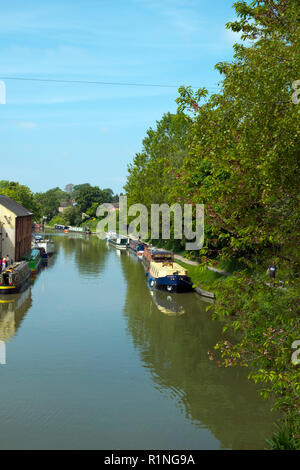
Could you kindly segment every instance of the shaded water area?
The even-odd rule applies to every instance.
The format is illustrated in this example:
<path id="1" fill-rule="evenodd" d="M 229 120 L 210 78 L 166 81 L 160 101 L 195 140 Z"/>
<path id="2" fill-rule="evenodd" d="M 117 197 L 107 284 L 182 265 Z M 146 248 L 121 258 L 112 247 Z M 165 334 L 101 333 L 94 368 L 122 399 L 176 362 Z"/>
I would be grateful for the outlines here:
<path id="1" fill-rule="evenodd" d="M 210 319 L 205 303 L 195 293 L 171 294 L 148 290 L 142 264 L 134 255 L 111 248 L 95 236 L 86 237 L 78 234 L 50 234 L 56 245 L 56 254 L 39 274 L 29 289 L 20 295 L 0 298 L 0 449 L 245 449 L 260 449 L 265 447 L 265 439 L 272 434 L 275 417 L 270 411 L 270 405 L 259 396 L 256 387 L 247 380 L 247 370 L 239 368 L 223 369 L 208 359 L 208 352 L 221 337 L 222 325 Z"/>

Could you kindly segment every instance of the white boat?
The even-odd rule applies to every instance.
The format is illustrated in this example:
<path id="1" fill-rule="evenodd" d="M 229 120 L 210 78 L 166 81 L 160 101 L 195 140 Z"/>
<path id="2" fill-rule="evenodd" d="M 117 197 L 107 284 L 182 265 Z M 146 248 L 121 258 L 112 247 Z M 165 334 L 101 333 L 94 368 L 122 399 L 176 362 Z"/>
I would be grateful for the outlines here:
<path id="1" fill-rule="evenodd" d="M 105 241 L 108 242 L 110 238 L 115 237 L 117 236 L 116 232 L 111 231 L 107 231 L 109 232 L 106 232 Z"/>
<path id="2" fill-rule="evenodd" d="M 55 249 L 54 248 L 54 242 L 51 241 L 47 239 L 44 239 L 40 240 L 34 239 L 32 243 L 32 248 L 43 248 L 47 254 L 48 256 L 54 253 Z"/>
<path id="3" fill-rule="evenodd" d="M 128 241 L 128 237 L 124 236 L 111 232 L 109 233 L 108 242 L 114 246 L 119 249 L 126 249 L 127 247 Z"/>

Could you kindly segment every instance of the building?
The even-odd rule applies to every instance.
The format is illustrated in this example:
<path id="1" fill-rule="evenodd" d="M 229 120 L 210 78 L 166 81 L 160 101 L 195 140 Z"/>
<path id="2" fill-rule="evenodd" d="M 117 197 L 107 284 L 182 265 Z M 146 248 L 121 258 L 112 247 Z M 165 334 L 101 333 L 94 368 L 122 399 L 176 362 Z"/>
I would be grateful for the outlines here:
<path id="1" fill-rule="evenodd" d="M 119 210 L 119 202 L 115 203 L 108 203 L 112 206 L 111 209 L 110 208 L 109 212 L 115 212 Z"/>
<path id="2" fill-rule="evenodd" d="M 62 202 L 61 202 L 60 206 L 58 208 L 58 212 L 61 213 L 62 213 L 67 209 L 73 206 L 72 205 L 70 202 L 64 202 L 66 201 Z"/>
<path id="3" fill-rule="evenodd" d="M 32 232 L 32 213 L 16 202 L 7 196 L 0 195 L 0 259 L 9 254 L 10 259 L 14 261 L 20 261 L 25 253 L 31 250 Z"/>

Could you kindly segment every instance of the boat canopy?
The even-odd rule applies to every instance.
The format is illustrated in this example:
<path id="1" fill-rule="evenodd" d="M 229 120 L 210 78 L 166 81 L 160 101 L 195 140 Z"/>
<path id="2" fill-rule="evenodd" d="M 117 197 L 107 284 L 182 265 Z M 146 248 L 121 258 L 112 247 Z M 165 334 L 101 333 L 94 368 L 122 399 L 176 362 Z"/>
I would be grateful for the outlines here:
<path id="1" fill-rule="evenodd" d="M 23 260 L 27 260 L 27 261 L 37 258 L 40 254 L 40 250 L 36 248 L 32 249 L 30 252 L 26 253 L 23 257 Z"/>

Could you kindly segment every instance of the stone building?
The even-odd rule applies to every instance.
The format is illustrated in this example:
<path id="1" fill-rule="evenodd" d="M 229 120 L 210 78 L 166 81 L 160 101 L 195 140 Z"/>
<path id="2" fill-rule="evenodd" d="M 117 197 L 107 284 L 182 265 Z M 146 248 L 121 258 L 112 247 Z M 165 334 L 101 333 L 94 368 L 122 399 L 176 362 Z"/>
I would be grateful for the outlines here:
<path id="1" fill-rule="evenodd" d="M 20 261 L 25 253 L 31 250 L 32 232 L 32 213 L 16 202 L 7 196 L 3 195 L 0 195 L 0 258 L 9 255 L 10 259 L 14 261 Z"/>

